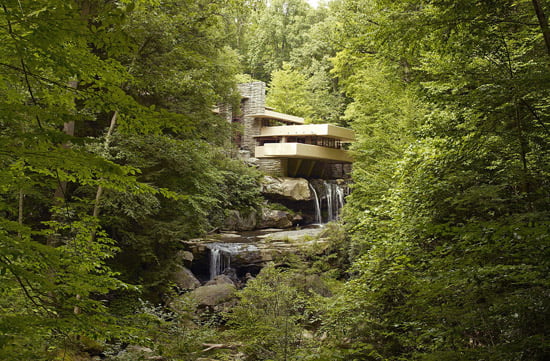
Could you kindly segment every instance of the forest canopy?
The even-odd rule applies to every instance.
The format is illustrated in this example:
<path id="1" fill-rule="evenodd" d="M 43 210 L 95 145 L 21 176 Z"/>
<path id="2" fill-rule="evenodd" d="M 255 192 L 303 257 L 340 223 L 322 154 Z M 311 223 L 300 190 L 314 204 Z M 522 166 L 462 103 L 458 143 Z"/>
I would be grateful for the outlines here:
<path id="1" fill-rule="evenodd" d="M 127 357 L 108 351 L 134 344 L 147 345 L 165 360 L 197 360 L 203 343 L 223 342 L 233 346 L 214 355 L 222 360 L 546 360 L 549 354 L 550 182 L 550 3 L 540 0 L 331 0 L 313 8 L 304 0 L 123 0 L 8 0 L 0 2 L 0 360 L 87 360 L 94 356 L 116 361 Z M 182 242 L 218 229 L 231 209 L 249 213 L 263 205 L 259 184 L 262 174 L 234 158 L 230 135 L 236 130 L 212 109 L 219 104 L 238 104 L 237 83 L 244 79 L 266 81 L 268 105 L 317 123 L 334 123 L 354 129 L 352 189 L 338 227 L 327 226 L 328 249 L 321 258 L 285 259 L 282 267 L 268 266 L 238 294 L 239 303 L 229 314 L 197 315 L 194 303 L 176 293 L 172 280 Z M 323 279 L 330 291 L 301 287 L 297 279 Z"/>

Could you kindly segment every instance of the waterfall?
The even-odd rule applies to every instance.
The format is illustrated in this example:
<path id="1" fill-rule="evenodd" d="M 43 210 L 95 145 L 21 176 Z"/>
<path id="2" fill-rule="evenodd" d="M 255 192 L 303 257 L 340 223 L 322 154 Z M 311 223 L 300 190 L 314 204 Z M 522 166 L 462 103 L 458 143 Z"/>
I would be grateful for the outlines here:
<path id="1" fill-rule="evenodd" d="M 338 185 L 335 189 L 336 206 L 337 210 L 336 213 L 337 217 L 339 217 L 339 213 L 341 209 L 342 209 L 344 205 L 345 189 L 344 187 L 338 187 Z M 350 189 L 348 188 L 346 187 L 346 189 Z"/>
<path id="2" fill-rule="evenodd" d="M 253 252 L 259 249 L 255 246 L 250 244 L 236 243 L 227 243 L 213 242 L 213 243 L 206 244 L 210 251 L 210 260 L 209 267 L 210 279 L 212 279 L 221 274 L 222 274 L 231 268 L 231 258 L 240 253 L 245 252 Z"/>
<path id="3" fill-rule="evenodd" d="M 221 245 L 216 243 L 208 244 L 208 248 L 210 249 L 210 262 L 209 267 L 210 279 L 212 279 L 216 276 L 222 274 L 226 269 L 230 267 L 231 263 L 231 253 L 226 252 L 222 249 Z"/>
<path id="4" fill-rule="evenodd" d="M 343 183 L 339 183 L 332 181 L 324 181 L 321 183 L 316 181 L 317 188 L 312 184 L 310 182 L 310 187 L 314 196 L 314 200 L 316 215 L 316 223 L 323 224 L 323 213 L 326 214 L 326 222 L 335 221 L 339 219 L 339 213 L 345 202 L 345 196 L 349 194 L 349 188 Z"/>
<path id="5" fill-rule="evenodd" d="M 327 183 L 329 182 L 324 181 L 325 196 L 324 198 L 326 199 L 327 205 L 328 222 L 332 221 L 335 219 L 333 213 L 333 190 L 332 183 Z"/>
<path id="6" fill-rule="evenodd" d="M 309 183 L 309 187 L 311 190 L 314 196 L 315 214 L 315 223 L 318 224 L 322 224 L 322 217 L 321 213 L 320 200 L 317 193 L 315 189 L 311 183 Z"/>

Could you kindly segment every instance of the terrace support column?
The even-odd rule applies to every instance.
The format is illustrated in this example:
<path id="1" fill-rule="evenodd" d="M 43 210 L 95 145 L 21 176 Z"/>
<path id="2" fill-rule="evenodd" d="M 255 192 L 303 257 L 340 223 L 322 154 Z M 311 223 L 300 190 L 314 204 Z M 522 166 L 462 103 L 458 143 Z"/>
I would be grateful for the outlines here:
<path id="1" fill-rule="evenodd" d="M 301 159 L 297 159 L 296 162 L 296 164 L 294 168 L 293 176 L 295 177 L 298 173 L 303 160 Z"/>
<path id="2" fill-rule="evenodd" d="M 316 161 L 312 160 L 311 159 L 309 167 L 306 173 L 308 178 L 312 177 L 311 176 L 311 174 L 316 164 Z"/>

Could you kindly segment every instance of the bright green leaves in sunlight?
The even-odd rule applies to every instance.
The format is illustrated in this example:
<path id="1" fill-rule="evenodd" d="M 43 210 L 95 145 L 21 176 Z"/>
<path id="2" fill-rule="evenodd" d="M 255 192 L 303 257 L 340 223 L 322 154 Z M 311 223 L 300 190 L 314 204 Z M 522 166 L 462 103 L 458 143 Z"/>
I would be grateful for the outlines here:
<path id="1" fill-rule="evenodd" d="M 307 118 L 312 114 L 313 108 L 308 98 L 309 94 L 307 87 L 307 81 L 305 76 L 299 72 L 291 69 L 287 64 L 283 68 L 272 73 L 273 78 L 271 82 L 266 101 L 267 105 L 273 107 L 281 112 Z"/>
<path id="2" fill-rule="evenodd" d="M 356 132 L 354 175 L 355 185 L 345 213 L 353 241 L 351 252 L 356 257 L 355 274 L 332 318 L 333 327 L 354 338 L 353 355 L 361 359 L 470 360 L 543 360 L 547 355 L 548 282 L 548 241 L 550 185 L 547 178 L 549 159 L 548 111 L 550 64 L 531 1 L 480 2 L 391 1 L 343 1 L 339 10 L 343 48 L 335 58 L 335 70 L 352 101 L 346 110 L 346 117 Z"/>
<path id="3" fill-rule="evenodd" d="M 233 202 L 243 207 L 255 207 L 257 198 L 241 199 L 249 193 L 212 192 L 227 187 L 224 176 L 229 173 L 233 180 L 245 175 L 240 184 L 245 188 L 255 184 L 257 176 L 251 171 L 227 163 L 220 149 L 228 126 L 211 111 L 216 103 L 233 99 L 233 76 L 237 69 L 236 55 L 227 48 L 222 15 L 229 4 L 225 2 L 195 1 L 46 1 L 5 1 L 0 6 L 0 305 L 0 358 L 4 360 L 53 359 L 86 338 L 100 342 L 125 334 L 109 314 L 108 301 L 111 294 L 129 287 L 121 279 L 140 282 L 144 279 L 127 277 L 133 262 L 121 265 L 114 255 L 126 252 L 133 234 L 125 232 L 137 222 L 143 223 L 142 234 L 134 238 L 146 239 L 144 228 L 153 223 L 150 230 L 164 229 L 154 235 L 164 244 L 194 235 L 218 224 L 222 207 Z M 149 260 L 162 258 L 154 247 L 145 248 Z"/>

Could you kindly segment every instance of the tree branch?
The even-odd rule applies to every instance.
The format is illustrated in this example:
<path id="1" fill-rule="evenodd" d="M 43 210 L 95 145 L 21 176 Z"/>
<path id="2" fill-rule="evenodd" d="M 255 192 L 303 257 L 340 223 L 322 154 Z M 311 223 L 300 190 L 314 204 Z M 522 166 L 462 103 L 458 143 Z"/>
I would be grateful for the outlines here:
<path id="1" fill-rule="evenodd" d="M 548 19 L 545 14 L 541 4 L 539 0 L 532 0 L 532 1 L 539 23 L 545 42 L 546 47 L 549 57 L 550 55 L 550 30 L 548 24 Z"/>
<path id="2" fill-rule="evenodd" d="M 24 76 L 26 84 L 28 90 L 34 105 L 39 105 L 34 95 L 28 76 L 27 67 L 22 54 L 19 48 L 18 43 L 16 38 L 15 40 L 15 34 L 14 34 L 9 13 L 5 4 L 1 4 L 5 13 L 8 26 L 8 32 L 10 36 L 15 43 L 15 47 L 16 47 L 19 58 Z M 40 129 L 43 129 L 40 119 L 38 115 L 36 116 L 37 123 Z"/>
<path id="3" fill-rule="evenodd" d="M 28 68 L 26 72 L 27 75 L 39 80 L 43 81 L 43 82 L 52 84 L 65 89 L 74 91 L 75 92 L 81 91 L 75 88 L 44 77 L 33 73 L 28 71 Z M 0 66 L 3 66 L 10 69 L 23 73 L 25 73 L 25 70 L 16 66 L 10 64 L 2 63 L 0 61 Z"/>
<path id="4" fill-rule="evenodd" d="M 51 314 L 51 311 L 46 308 L 43 304 L 36 302 L 35 297 L 31 295 L 20 276 L 15 272 L 14 273 L 13 267 L 11 262 L 6 256 L 0 255 L 0 259 L 7 267 L 15 278 L 17 282 L 20 286 L 22 290 L 25 295 L 37 308 L 41 308 L 45 310 L 47 314 Z"/>

